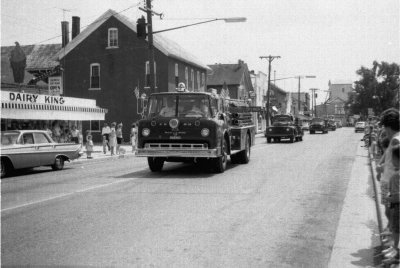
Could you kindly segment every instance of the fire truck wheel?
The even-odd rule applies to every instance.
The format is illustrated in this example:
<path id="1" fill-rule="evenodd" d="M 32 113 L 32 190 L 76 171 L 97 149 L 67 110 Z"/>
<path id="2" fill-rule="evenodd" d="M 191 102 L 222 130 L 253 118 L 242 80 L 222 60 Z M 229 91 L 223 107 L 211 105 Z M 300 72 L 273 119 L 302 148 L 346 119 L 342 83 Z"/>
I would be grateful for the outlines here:
<path id="1" fill-rule="evenodd" d="M 230 156 L 231 162 L 232 164 L 236 164 L 239 163 L 238 154 L 237 153 L 235 154 L 231 154 Z"/>
<path id="2" fill-rule="evenodd" d="M 214 164 L 214 169 L 216 173 L 222 173 L 225 171 L 227 164 L 227 143 L 225 138 L 223 138 L 221 147 L 222 149 L 222 155 L 214 159 L 213 158 Z"/>
<path id="3" fill-rule="evenodd" d="M 247 133 L 246 137 L 245 150 L 242 151 L 238 153 L 238 155 L 240 163 L 245 164 L 247 164 L 249 162 L 250 158 L 250 151 L 251 153 L 250 146 L 250 137 Z"/>
<path id="4" fill-rule="evenodd" d="M 293 136 L 291 137 L 290 138 L 290 143 L 294 143 L 294 136 Z"/>
<path id="5" fill-rule="evenodd" d="M 164 163 L 164 159 L 157 157 L 148 157 L 148 163 L 149 167 L 152 172 L 157 172 L 162 170 Z"/>
<path id="6" fill-rule="evenodd" d="M 267 143 L 271 143 L 271 138 L 267 138 Z"/>

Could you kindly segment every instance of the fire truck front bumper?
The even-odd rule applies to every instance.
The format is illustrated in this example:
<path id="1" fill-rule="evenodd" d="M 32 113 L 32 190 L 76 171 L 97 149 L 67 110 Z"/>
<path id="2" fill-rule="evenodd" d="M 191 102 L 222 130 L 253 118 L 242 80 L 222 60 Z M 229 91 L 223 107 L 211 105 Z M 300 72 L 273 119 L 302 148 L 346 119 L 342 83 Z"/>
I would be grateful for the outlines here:
<path id="1" fill-rule="evenodd" d="M 219 147 L 212 149 L 190 145 L 184 144 L 185 145 L 171 144 L 146 144 L 144 148 L 138 148 L 136 151 L 136 156 L 143 157 L 172 157 L 195 158 L 215 158 L 221 156 L 221 148 Z"/>

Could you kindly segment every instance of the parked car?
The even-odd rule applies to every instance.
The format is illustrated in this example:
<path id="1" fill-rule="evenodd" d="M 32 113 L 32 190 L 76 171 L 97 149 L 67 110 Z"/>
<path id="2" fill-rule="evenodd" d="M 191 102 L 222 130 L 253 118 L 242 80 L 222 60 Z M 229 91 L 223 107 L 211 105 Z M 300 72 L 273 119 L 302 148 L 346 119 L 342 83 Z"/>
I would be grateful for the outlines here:
<path id="1" fill-rule="evenodd" d="M 304 130 L 308 131 L 309 129 L 310 122 L 308 121 L 303 121 L 302 123 L 302 127 L 301 127 L 304 132 Z"/>
<path id="2" fill-rule="evenodd" d="M 337 126 L 336 127 L 336 122 L 333 120 L 328 120 L 327 124 L 329 129 L 329 130 L 334 131 L 336 130 Z"/>
<path id="3" fill-rule="evenodd" d="M 336 120 L 336 124 L 337 128 L 342 128 L 343 127 L 342 122 L 341 120 Z"/>
<path id="4" fill-rule="evenodd" d="M 1 132 L 1 177 L 4 177 L 8 175 L 15 169 L 29 168 L 41 166 L 51 166 L 53 170 L 59 170 L 63 169 L 65 161 L 70 161 L 79 158 L 81 155 L 81 145 L 73 143 L 55 143 L 46 131 L 38 130 L 12 130 Z"/>
<path id="5" fill-rule="evenodd" d="M 328 120 L 325 120 L 321 118 L 313 118 L 310 123 L 310 128 L 309 126 L 310 132 L 310 134 L 315 134 L 315 132 L 329 133 L 328 132 L 328 128 L 329 130 L 327 123 Z"/>
<path id="6" fill-rule="evenodd" d="M 364 132 L 366 127 L 366 122 L 364 121 L 358 121 L 360 122 L 356 122 L 355 127 L 355 133 L 357 133 L 359 131 Z"/>
<path id="7" fill-rule="evenodd" d="M 304 133 L 300 126 L 300 122 L 297 118 L 295 121 L 292 115 L 277 115 L 272 118 L 272 126 L 267 127 L 265 132 L 265 136 L 267 140 L 267 143 L 270 143 L 272 139 L 276 142 L 280 142 L 282 138 L 283 139 L 288 139 L 292 143 L 295 141 L 302 141 Z"/>

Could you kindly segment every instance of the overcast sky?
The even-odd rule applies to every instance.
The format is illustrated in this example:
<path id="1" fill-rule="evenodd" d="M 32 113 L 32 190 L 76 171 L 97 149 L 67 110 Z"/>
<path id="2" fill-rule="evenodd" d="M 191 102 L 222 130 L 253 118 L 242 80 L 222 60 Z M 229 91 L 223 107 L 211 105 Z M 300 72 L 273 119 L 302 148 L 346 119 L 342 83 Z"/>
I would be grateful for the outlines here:
<path id="1" fill-rule="evenodd" d="M 237 17 L 247 17 L 246 23 L 226 23 L 218 21 L 164 33 L 164 35 L 174 40 L 206 64 L 223 63 L 235 63 L 240 59 L 247 63 L 250 70 L 268 72 L 268 61 L 259 57 L 270 55 L 282 57 L 272 62 L 271 79 L 275 71 L 276 78 L 289 77 L 301 75 L 316 75 L 316 79 L 301 79 L 301 91 L 307 91 L 311 88 L 328 89 L 328 81 L 354 81 L 358 79 L 355 71 L 362 66 L 371 68 L 373 60 L 400 63 L 400 41 L 399 0 L 241 0 L 153 0 L 153 10 L 164 14 L 164 20 L 153 17 L 154 31 L 202 21 L 214 18 Z M 92 22 L 109 9 L 120 12 L 135 21 L 144 13 L 137 8 L 145 1 L 111 0 L 1 0 L 1 46 L 12 46 L 16 40 L 22 45 L 61 43 L 61 23 L 65 14 L 65 19 L 71 23 L 71 16 L 79 16 L 81 20 L 81 29 Z M 297 79 L 288 79 L 277 82 L 278 86 L 287 91 L 298 91 Z M 324 102 L 324 95 L 320 94 L 317 102 Z"/>

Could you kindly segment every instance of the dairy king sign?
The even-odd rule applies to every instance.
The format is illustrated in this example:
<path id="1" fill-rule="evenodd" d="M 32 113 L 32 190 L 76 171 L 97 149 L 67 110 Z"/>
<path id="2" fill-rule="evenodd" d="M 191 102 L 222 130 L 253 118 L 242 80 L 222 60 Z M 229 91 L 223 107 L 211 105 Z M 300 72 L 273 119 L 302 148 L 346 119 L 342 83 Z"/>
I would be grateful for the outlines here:
<path id="1" fill-rule="evenodd" d="M 56 77 L 49 77 L 48 80 L 49 90 L 49 94 L 51 95 L 55 94 L 56 95 L 63 94 L 62 80 L 60 76 Z"/>

